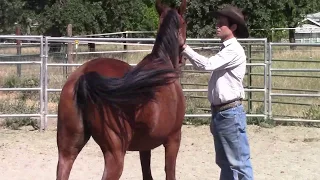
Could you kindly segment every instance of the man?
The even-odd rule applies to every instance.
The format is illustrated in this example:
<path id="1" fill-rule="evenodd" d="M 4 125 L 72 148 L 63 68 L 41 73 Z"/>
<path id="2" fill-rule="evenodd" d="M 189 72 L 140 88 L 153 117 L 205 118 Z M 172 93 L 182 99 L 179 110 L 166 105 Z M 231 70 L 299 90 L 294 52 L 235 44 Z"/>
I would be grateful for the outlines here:
<path id="1" fill-rule="evenodd" d="M 240 10 L 235 7 L 229 5 L 213 14 L 217 18 L 216 33 L 223 43 L 221 49 L 216 55 L 209 58 L 203 56 L 197 53 L 189 47 L 180 36 L 180 44 L 182 48 L 182 55 L 186 56 L 195 68 L 199 69 L 212 71 L 208 86 L 208 98 L 211 104 L 212 118 L 210 129 L 213 135 L 216 154 L 216 163 L 221 169 L 220 180 L 253 180 L 253 173 L 250 158 L 250 150 L 246 132 L 246 114 L 243 106 L 241 102 L 244 97 L 244 89 L 242 84 L 246 69 L 246 56 L 243 48 L 239 43 L 236 38 L 247 38 L 249 35 L 243 15 Z"/>

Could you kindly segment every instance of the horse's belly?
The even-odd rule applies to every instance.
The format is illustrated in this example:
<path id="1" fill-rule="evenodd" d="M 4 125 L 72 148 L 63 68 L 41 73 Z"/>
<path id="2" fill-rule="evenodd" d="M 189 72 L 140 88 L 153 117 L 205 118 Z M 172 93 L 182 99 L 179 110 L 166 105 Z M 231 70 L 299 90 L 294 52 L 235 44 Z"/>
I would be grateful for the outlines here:
<path id="1" fill-rule="evenodd" d="M 131 142 L 128 149 L 130 151 L 137 151 L 150 150 L 158 147 L 164 143 L 165 139 L 165 138 L 156 137 L 152 137 L 148 135 L 144 134 L 135 134 L 132 138 Z"/>

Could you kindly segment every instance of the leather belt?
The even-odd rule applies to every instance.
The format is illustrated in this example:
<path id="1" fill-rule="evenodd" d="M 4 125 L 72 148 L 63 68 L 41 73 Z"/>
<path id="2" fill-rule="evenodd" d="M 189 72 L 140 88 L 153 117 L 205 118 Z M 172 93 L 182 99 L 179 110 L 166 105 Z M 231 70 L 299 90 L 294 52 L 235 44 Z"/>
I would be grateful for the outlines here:
<path id="1" fill-rule="evenodd" d="M 229 109 L 237 106 L 241 104 L 242 104 L 242 99 L 240 99 L 230 102 L 218 105 L 211 105 L 211 109 L 212 113 L 214 113 Z"/>

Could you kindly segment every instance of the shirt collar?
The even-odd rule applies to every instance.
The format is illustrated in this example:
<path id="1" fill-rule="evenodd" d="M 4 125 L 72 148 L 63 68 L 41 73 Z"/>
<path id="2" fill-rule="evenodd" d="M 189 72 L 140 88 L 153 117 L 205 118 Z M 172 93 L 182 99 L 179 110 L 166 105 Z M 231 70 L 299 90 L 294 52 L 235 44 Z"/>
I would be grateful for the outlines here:
<path id="1" fill-rule="evenodd" d="M 235 37 L 232 38 L 227 40 L 223 42 L 223 44 L 225 47 L 237 41 Z"/>

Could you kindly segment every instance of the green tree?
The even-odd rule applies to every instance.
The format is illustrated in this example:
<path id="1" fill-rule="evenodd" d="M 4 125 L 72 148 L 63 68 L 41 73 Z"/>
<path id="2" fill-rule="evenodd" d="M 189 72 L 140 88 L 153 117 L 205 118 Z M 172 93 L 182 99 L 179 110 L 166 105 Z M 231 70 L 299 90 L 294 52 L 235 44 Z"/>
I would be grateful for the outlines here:
<path id="1" fill-rule="evenodd" d="M 250 36 L 255 37 L 266 37 L 271 38 L 272 34 L 271 28 L 276 27 L 283 26 L 283 16 L 279 13 L 280 11 L 283 7 L 281 0 L 277 1 L 271 0 L 253 0 L 251 1 L 247 0 L 235 1 L 231 2 L 231 3 L 243 9 L 247 22 L 250 32 Z"/>
<path id="2" fill-rule="evenodd" d="M 212 16 L 212 11 L 216 10 L 222 7 L 226 4 L 232 4 L 237 6 L 245 12 L 251 37 L 266 37 L 271 38 L 272 34 L 271 29 L 277 27 L 296 27 L 306 14 L 316 12 L 320 10 L 319 5 L 316 0 L 279 0 L 277 1 L 269 0 L 209 0 L 205 1 L 197 0 L 193 0 L 188 3 L 187 19 L 188 27 L 188 37 L 214 37 L 215 29 L 215 20 Z M 294 30 L 290 30 L 289 35 L 292 43 L 294 39 Z"/>
<path id="3" fill-rule="evenodd" d="M 40 14 L 46 6 L 51 6 L 57 1 L 55 0 L 23 0 L 24 2 L 24 9 L 26 10 L 30 10 L 34 12 L 36 14 Z"/>
<path id="4" fill-rule="evenodd" d="M 21 11 L 22 12 L 24 4 L 21 0 L 1 0 L 0 3 L 0 33 L 3 34 L 13 34 L 14 32 L 15 27 L 15 23 L 19 23 L 17 22 L 21 21 L 22 15 Z"/>
<path id="5" fill-rule="evenodd" d="M 111 32 L 131 30 L 153 30 L 157 29 L 158 19 L 154 6 L 150 6 L 150 4 L 145 4 L 144 1 L 151 3 L 146 0 L 72 0 L 56 1 L 52 4 L 49 3 L 53 1 L 48 0 L 46 5 L 42 4 L 37 6 L 41 7 L 44 6 L 44 10 L 40 12 L 38 20 L 39 24 L 39 33 L 47 35 L 60 36 L 66 35 L 66 28 L 68 24 L 73 24 L 73 35 L 90 34 Z"/>
<path id="6" fill-rule="evenodd" d="M 308 13 L 312 13 L 320 11 L 318 2 L 317 4 L 317 0 L 280 0 L 276 1 L 270 0 L 247 0 L 235 1 L 232 2 L 240 7 L 244 8 L 247 13 L 248 17 L 248 22 L 250 29 L 264 29 L 267 31 L 257 31 L 251 32 L 251 35 L 258 37 L 267 37 L 271 38 L 271 28 L 278 28 L 282 27 L 287 28 L 293 28 L 297 27 L 299 23 L 303 20 Z M 290 42 L 295 42 L 294 29 L 290 29 L 289 33 L 282 33 L 283 36 L 289 34 L 289 38 Z"/>
<path id="7" fill-rule="evenodd" d="M 155 9 L 155 0 L 9 0 L 2 0 L 0 3 L 0 32 L 3 34 L 13 33 L 15 23 L 22 25 L 22 32 L 31 24 L 38 24 L 37 30 L 36 34 L 41 34 L 55 36 L 62 36 L 66 35 L 66 28 L 68 24 L 73 24 L 73 35 L 100 33 L 133 30 L 156 30 L 158 26 L 158 15 Z M 247 21 L 250 31 L 251 37 L 265 37 L 272 38 L 271 29 L 277 27 L 297 27 L 306 14 L 320 11 L 320 4 L 315 0 L 280 0 L 276 1 L 270 0 L 204 0 L 188 0 L 186 19 L 188 27 L 188 37 L 214 37 L 215 31 L 215 20 L 212 16 L 212 12 L 220 8 L 225 4 L 233 4 L 243 9 L 247 16 Z M 171 6 L 179 6 L 182 0 L 162 0 L 162 2 Z M 290 41 L 294 43 L 294 30 L 289 31 Z"/>
<path id="8" fill-rule="evenodd" d="M 142 25 L 142 22 L 146 22 L 144 20 L 145 14 L 144 16 L 144 11 L 148 6 L 144 4 L 142 0 L 102 0 L 103 4 L 102 5 L 103 9 L 106 14 L 107 20 L 108 23 L 106 25 L 105 32 L 113 32 L 131 30 L 142 30 L 147 28 Z"/>
<path id="9" fill-rule="evenodd" d="M 214 36 L 215 30 L 215 21 L 212 16 L 212 14 L 211 14 L 214 9 L 218 9 L 219 5 L 223 4 L 222 3 L 221 1 L 211 0 L 204 1 L 202 0 L 191 0 L 193 1 L 188 1 L 186 18 L 187 24 L 187 35 L 188 37 L 199 38 L 197 37 L 206 38 L 210 38 Z"/>
<path id="10" fill-rule="evenodd" d="M 149 6 L 151 7 L 145 6 L 144 5 L 143 15 L 143 19 L 141 23 L 141 30 L 152 31 L 153 31 L 157 30 L 158 26 L 159 20 L 158 14 L 154 6 Z"/>
<path id="11" fill-rule="evenodd" d="M 38 20 L 39 22 L 39 32 L 47 35 L 58 36 L 62 36 L 66 35 L 66 28 L 68 24 L 72 24 L 73 28 L 73 33 L 78 35 L 92 33 L 100 33 L 106 25 L 106 17 L 104 12 L 101 6 L 103 4 L 100 2 L 93 2 L 78 0 L 69 0 L 62 3 L 59 1 L 56 2 L 51 6 L 46 5 Z"/>
<path id="12" fill-rule="evenodd" d="M 293 28 L 297 27 L 300 22 L 304 19 L 306 15 L 310 13 L 314 13 L 320 10 L 319 7 L 319 1 L 317 0 L 283 0 L 284 4 L 283 7 L 284 7 L 282 11 L 284 19 L 283 19 L 285 23 L 288 28 Z M 290 42 L 295 42 L 294 31 L 295 30 L 291 29 L 289 31 L 289 38 Z"/>

